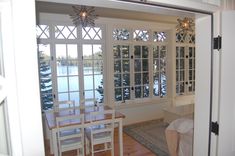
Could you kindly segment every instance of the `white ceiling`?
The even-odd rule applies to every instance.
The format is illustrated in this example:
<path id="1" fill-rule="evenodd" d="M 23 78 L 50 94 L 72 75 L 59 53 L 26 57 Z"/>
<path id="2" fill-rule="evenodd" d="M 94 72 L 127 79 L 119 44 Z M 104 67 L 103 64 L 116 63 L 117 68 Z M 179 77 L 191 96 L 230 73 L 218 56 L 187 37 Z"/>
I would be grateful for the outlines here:
<path id="1" fill-rule="evenodd" d="M 152 21 L 166 23 L 170 23 L 174 24 L 177 22 L 177 18 L 179 18 L 179 16 L 162 15 L 155 13 L 151 13 L 140 11 L 134 11 L 128 10 L 118 9 L 103 7 L 95 7 L 96 11 L 96 12 L 99 16 L 100 17 L 115 18 L 130 19 L 148 21 Z M 37 13 L 41 12 L 50 13 L 66 14 L 70 14 L 72 13 L 72 9 L 71 4 L 54 3 L 48 2 L 41 2 L 37 1 L 36 4 L 36 9 Z"/>

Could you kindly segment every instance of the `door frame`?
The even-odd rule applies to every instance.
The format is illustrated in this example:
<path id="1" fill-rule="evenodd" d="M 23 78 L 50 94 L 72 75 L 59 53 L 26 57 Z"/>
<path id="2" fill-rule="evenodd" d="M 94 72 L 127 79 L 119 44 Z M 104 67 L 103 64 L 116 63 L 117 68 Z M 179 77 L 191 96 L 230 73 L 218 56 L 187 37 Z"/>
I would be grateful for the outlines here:
<path id="1" fill-rule="evenodd" d="M 31 93 L 34 95 L 30 98 L 35 100 L 35 107 L 29 111 L 25 108 L 32 103 L 31 102 L 20 99 L 15 98 L 16 107 L 13 107 L 13 109 L 9 115 L 13 115 L 17 120 L 10 120 L 14 123 L 15 121 L 18 128 L 14 129 L 11 129 L 11 131 L 17 131 L 17 134 L 21 134 L 16 138 L 23 144 L 19 147 L 17 143 L 13 147 L 13 155 L 21 156 L 24 152 L 25 155 L 43 155 L 44 149 L 42 145 L 43 139 L 43 135 L 41 127 L 42 123 L 40 116 L 41 114 L 40 105 L 39 86 L 35 85 L 37 91 Z M 104 0 L 99 0 L 99 3 L 95 0 L 66 0 L 40 0 L 38 1 L 77 4 L 92 5 L 96 4 L 105 7 L 114 7 L 124 8 L 132 10 L 139 8 L 146 11 L 146 7 L 148 6 L 149 11 L 156 12 L 156 8 L 160 8 L 161 10 L 165 11 L 170 9 L 174 11 L 179 10 L 182 15 L 182 9 L 185 13 L 189 13 L 192 11 L 199 16 L 196 17 L 199 19 L 205 18 L 200 15 L 205 14 L 213 19 L 213 13 L 219 9 L 213 6 L 191 1 L 181 0 L 180 2 L 167 0 L 163 2 L 160 0 L 154 0 L 154 4 L 138 4 L 141 2 L 137 2 L 133 1 L 130 3 L 137 3 L 136 5 L 126 5 L 123 0 L 110 1 Z M 35 25 L 36 18 L 35 13 L 35 1 L 30 1 L 20 2 L 17 0 L 6 0 L 12 2 L 11 8 L 13 11 L 13 17 L 9 18 L 12 19 L 14 23 L 19 25 L 20 21 L 16 19 L 22 19 L 24 16 L 24 19 L 28 19 L 25 24 L 30 26 Z M 23 45 L 16 44 L 22 41 L 29 43 L 26 45 L 34 45 L 27 50 L 36 51 L 36 43 L 33 37 L 35 38 L 35 29 L 32 27 L 25 27 L 21 26 L 21 28 L 27 32 L 27 35 L 21 36 L 18 34 L 14 34 L 13 37 L 15 37 L 13 46 L 15 51 L 22 51 Z M 17 89 L 13 92 L 20 97 L 20 95 L 28 94 L 21 88 L 17 88 L 17 84 L 20 84 L 21 82 L 25 83 L 25 80 L 20 77 L 18 72 L 24 71 L 22 70 L 14 70 L 17 68 L 18 69 L 22 67 L 20 62 L 20 58 L 25 57 L 32 59 L 33 67 L 35 69 L 38 60 L 34 58 L 34 55 L 27 56 L 28 53 L 22 53 L 22 57 L 19 56 L 19 54 L 16 56 L 15 67 L 13 67 L 13 74 L 17 74 L 18 77 L 14 77 L 14 84 L 10 84 Z M 199 149 L 204 145 L 200 144 L 204 141 L 204 137 L 207 140 L 210 138 L 203 136 L 199 136 L 197 141 L 194 140 L 194 155 L 199 155 L 195 151 L 201 150 L 205 150 L 204 155 L 208 154 L 207 148 Z M 208 126 L 209 122 L 209 107 L 206 107 L 205 111 L 207 112 L 206 121 L 207 124 L 203 124 L 195 125 L 199 128 L 195 129 L 199 133 L 204 133 L 205 129 L 202 125 Z M 29 131 L 29 127 L 27 121 L 31 123 L 28 117 L 34 115 L 35 117 L 33 130 Z M 212 54 L 212 34 L 212 30 L 209 35 L 211 39 L 210 42 L 211 49 L 209 50 Z M 212 59 L 208 62 L 208 60 L 203 60 L 209 64 L 209 69 L 212 68 L 211 63 Z M 17 29 L 16 26 L 10 29 L 15 33 Z M 124 2 L 119 5 L 113 5 L 113 3 L 120 2 Z M 31 77 L 35 79 L 33 83 L 34 85 L 38 78 L 33 76 Z M 32 74 L 38 76 L 36 69 Z M 212 88 L 210 84 L 210 97 L 211 96 Z M 26 6 L 30 9 L 22 10 Z M 210 100 L 210 106 L 212 106 L 212 102 L 211 97 Z M 197 113 L 198 117 L 202 111 Z M 210 29 L 213 30 L 213 24 Z M 201 53 L 200 57 L 203 57 L 203 54 Z M 211 18 L 203 20 L 207 21 Z M 14 111 L 18 114 L 13 114 Z M 200 23 L 202 21 L 196 20 Z M 200 105 L 204 105 L 201 102 Z M 7 59 L 11 61 L 13 60 Z M 203 99 L 199 99 L 199 101 Z"/>

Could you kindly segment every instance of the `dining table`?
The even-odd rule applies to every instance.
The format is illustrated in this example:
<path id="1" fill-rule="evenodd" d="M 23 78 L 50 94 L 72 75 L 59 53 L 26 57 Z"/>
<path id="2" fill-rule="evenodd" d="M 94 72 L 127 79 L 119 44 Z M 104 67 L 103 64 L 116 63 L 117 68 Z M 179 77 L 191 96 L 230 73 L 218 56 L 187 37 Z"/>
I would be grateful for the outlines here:
<path id="1" fill-rule="evenodd" d="M 96 111 L 100 111 L 114 109 L 109 106 L 105 105 L 101 105 L 103 106 L 91 106 L 82 108 L 67 109 L 56 111 L 50 110 L 52 111 L 46 111 L 45 113 L 45 117 L 46 135 L 50 141 L 50 154 L 54 154 L 54 156 L 58 156 L 57 134 L 57 128 L 56 121 L 56 117 L 59 117 L 71 115 L 75 115 L 84 114 L 84 127 L 88 127 L 93 125 L 92 124 L 90 121 L 90 113 Z M 119 151 L 119 155 L 122 156 L 123 156 L 123 120 L 125 117 L 125 115 L 115 110 L 115 116 L 114 121 L 118 128 L 118 133 Z M 81 124 L 80 121 L 74 121 L 70 123 L 69 122 L 64 124 L 64 126 L 74 124 L 72 125 Z M 100 115 L 99 120 L 106 120 L 109 118 L 106 116 L 101 116 Z"/>

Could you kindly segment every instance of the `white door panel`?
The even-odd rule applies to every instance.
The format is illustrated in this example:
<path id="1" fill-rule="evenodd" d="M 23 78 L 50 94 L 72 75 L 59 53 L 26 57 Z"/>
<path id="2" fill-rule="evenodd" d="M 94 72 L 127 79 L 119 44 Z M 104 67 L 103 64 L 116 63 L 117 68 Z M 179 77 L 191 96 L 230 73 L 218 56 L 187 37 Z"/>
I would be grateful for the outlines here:
<path id="1" fill-rule="evenodd" d="M 235 94 L 234 90 L 235 86 L 234 79 L 235 81 L 235 74 L 234 70 L 235 64 L 234 58 L 235 60 L 235 54 L 233 44 L 234 46 L 235 24 L 235 11 L 225 11 L 227 12 L 223 12 L 221 17 L 222 21 L 222 39 L 221 62 L 221 84 L 220 91 L 219 122 L 220 130 L 219 128 L 218 145 L 218 156 L 234 156 L 235 154 L 235 114 L 234 116 L 235 110 Z"/>

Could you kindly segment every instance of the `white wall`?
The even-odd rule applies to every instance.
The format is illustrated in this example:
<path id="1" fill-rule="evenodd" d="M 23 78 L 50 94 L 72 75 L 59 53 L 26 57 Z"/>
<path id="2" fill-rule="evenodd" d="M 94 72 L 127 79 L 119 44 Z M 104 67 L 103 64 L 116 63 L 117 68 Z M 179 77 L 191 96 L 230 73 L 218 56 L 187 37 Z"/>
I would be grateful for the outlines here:
<path id="1" fill-rule="evenodd" d="M 128 125 L 131 124 L 145 121 L 150 120 L 159 119 L 164 117 L 163 111 L 162 109 L 170 105 L 169 104 L 168 102 L 167 102 L 163 102 L 165 103 L 157 104 L 148 104 L 135 107 L 124 108 L 116 109 L 125 115 L 123 122 L 124 125 Z"/>

